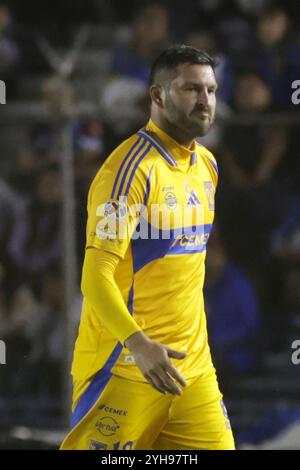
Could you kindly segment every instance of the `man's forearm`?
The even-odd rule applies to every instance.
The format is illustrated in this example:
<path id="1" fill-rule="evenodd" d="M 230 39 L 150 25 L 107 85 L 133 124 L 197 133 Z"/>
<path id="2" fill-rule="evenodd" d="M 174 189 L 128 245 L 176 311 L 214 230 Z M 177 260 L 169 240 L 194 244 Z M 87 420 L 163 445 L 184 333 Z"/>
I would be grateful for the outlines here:
<path id="1" fill-rule="evenodd" d="M 114 279 L 114 272 L 119 260 L 117 256 L 95 248 L 89 248 L 86 252 L 83 269 L 81 286 L 83 294 L 89 303 L 93 308 L 97 316 L 114 337 L 122 343 L 129 337 L 140 330 L 140 329 L 128 310 L 120 291 Z"/>

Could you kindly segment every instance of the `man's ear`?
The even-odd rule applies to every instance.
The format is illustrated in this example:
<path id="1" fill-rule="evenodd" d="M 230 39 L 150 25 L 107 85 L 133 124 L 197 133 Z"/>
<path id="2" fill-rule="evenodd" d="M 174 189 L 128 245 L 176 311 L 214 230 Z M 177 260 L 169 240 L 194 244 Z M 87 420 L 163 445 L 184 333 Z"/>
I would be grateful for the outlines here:
<path id="1" fill-rule="evenodd" d="M 163 88 L 159 85 L 151 85 L 149 91 L 151 99 L 151 101 L 161 108 L 163 107 Z"/>

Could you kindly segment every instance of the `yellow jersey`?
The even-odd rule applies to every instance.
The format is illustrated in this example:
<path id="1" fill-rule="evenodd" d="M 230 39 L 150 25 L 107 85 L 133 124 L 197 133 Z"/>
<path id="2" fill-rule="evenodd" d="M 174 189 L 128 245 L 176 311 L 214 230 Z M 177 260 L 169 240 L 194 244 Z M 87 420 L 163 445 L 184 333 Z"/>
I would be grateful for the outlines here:
<path id="1" fill-rule="evenodd" d="M 145 127 L 130 137 L 112 152 L 95 177 L 89 192 L 87 205 L 88 213 L 86 247 L 98 248 L 118 255 L 121 259 L 116 269 L 115 280 L 133 318 L 146 335 L 151 339 L 188 354 L 184 360 L 171 360 L 186 380 L 200 375 L 212 367 L 207 335 L 203 296 L 206 246 L 214 218 L 214 197 L 217 184 L 218 171 L 215 159 L 207 149 L 195 141 L 190 149 L 179 144 L 150 120 Z M 74 382 L 85 384 L 98 373 L 102 384 L 112 374 L 136 381 L 146 381 L 136 365 L 129 351 L 110 334 L 84 297 L 79 333 L 76 343 L 72 368 Z M 120 236 L 120 231 L 111 230 L 107 221 L 121 219 L 123 209 L 130 217 L 125 238 Z M 74 399 L 75 404 L 83 391 L 80 386 L 75 392 Z M 139 207 L 135 212 L 131 207 Z M 106 316 L 110 312 L 101 312 Z"/>

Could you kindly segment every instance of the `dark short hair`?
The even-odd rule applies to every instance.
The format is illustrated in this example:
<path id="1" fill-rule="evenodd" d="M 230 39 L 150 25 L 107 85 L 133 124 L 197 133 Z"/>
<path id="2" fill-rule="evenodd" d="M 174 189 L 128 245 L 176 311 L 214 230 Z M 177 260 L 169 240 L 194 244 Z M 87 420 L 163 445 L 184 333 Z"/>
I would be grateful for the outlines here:
<path id="1" fill-rule="evenodd" d="M 156 83 L 158 76 L 161 72 L 171 72 L 172 77 L 172 71 L 175 79 L 176 73 L 176 67 L 181 64 L 186 63 L 192 64 L 206 65 L 210 66 L 214 69 L 218 64 L 217 60 L 205 52 L 197 49 L 191 46 L 186 45 L 182 44 L 176 44 L 163 51 L 155 60 L 152 65 L 150 74 L 149 85 Z"/>

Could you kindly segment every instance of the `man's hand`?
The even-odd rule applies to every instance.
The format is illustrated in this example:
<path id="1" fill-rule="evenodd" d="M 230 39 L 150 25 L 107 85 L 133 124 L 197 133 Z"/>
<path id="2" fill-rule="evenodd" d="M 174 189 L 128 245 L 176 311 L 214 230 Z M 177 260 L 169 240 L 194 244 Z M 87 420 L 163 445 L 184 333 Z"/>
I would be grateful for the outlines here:
<path id="1" fill-rule="evenodd" d="M 178 370 L 174 367 L 169 358 L 182 359 L 186 357 L 186 353 L 182 353 L 174 350 L 160 343 L 151 340 L 142 332 L 137 332 L 132 335 L 125 341 L 125 345 L 131 352 L 137 365 L 146 379 L 155 389 L 164 394 L 167 392 L 176 395 L 181 395 L 182 391 L 178 384 L 185 388 L 186 383 L 183 377 L 179 374 Z"/>

